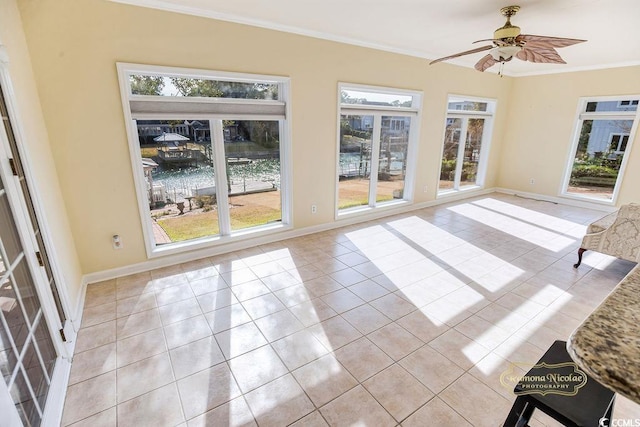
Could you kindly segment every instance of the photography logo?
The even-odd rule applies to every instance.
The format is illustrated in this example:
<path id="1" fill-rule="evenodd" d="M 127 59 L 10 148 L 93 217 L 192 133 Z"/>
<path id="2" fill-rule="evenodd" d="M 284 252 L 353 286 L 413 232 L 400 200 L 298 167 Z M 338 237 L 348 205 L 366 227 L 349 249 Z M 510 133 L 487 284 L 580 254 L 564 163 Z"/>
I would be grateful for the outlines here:
<path id="1" fill-rule="evenodd" d="M 548 364 L 544 362 L 535 365 L 525 374 L 520 373 L 530 365 L 528 364 L 510 364 L 509 368 L 501 374 L 500 379 L 502 385 L 507 388 L 513 390 L 516 395 L 535 394 L 545 395 L 550 394 L 555 394 L 569 396 L 573 396 L 577 394 L 578 390 L 587 383 L 587 376 L 575 363 L 569 362 L 554 364 Z"/>
<path id="2" fill-rule="evenodd" d="M 610 419 L 606 417 L 602 417 L 599 421 L 598 427 L 640 427 L 640 419 L 633 419 L 629 418 L 625 419 L 613 418 Z"/>

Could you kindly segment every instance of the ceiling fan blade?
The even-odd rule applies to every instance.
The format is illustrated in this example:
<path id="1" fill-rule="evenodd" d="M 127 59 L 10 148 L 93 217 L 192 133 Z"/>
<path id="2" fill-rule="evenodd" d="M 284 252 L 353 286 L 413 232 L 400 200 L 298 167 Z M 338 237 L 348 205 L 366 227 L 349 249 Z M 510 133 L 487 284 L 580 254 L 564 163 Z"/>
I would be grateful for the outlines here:
<path id="1" fill-rule="evenodd" d="M 521 34 L 516 38 L 516 42 L 520 43 L 523 42 L 528 46 L 545 47 L 556 48 L 560 48 L 565 47 L 584 42 L 587 40 L 556 37 L 533 35 Z"/>
<path id="2" fill-rule="evenodd" d="M 487 54 L 478 61 L 475 65 L 475 69 L 482 72 L 489 68 L 498 62 L 493 58 L 492 54 Z"/>
<path id="3" fill-rule="evenodd" d="M 543 47 L 539 48 L 526 45 L 515 55 L 520 60 L 527 61 L 537 63 L 557 63 L 564 64 L 566 63 L 560 56 L 554 48 L 550 47 Z"/>
<path id="4" fill-rule="evenodd" d="M 430 65 L 447 60 L 466 55 L 480 52 L 492 49 L 494 47 L 490 45 L 487 45 L 482 47 L 458 53 L 448 56 L 437 59 L 430 62 Z"/>

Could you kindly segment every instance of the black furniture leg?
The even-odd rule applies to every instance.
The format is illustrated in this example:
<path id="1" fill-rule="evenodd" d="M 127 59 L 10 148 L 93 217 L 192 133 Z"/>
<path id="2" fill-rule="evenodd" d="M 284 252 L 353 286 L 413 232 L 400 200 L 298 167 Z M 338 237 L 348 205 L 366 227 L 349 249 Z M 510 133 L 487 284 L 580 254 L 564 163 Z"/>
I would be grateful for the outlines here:
<path id="1" fill-rule="evenodd" d="M 615 402 L 615 399 L 613 399 L 608 409 L 606 415 L 602 418 L 606 418 L 607 421 L 603 423 L 605 427 L 610 427 L 611 425 L 612 416 Z"/>
<path id="2" fill-rule="evenodd" d="M 577 268 L 581 265 L 583 253 L 587 250 L 579 247 L 578 254 L 578 262 L 572 266 L 575 268 Z"/>
<path id="3" fill-rule="evenodd" d="M 566 396 L 555 393 L 542 394 L 538 393 L 528 393 L 527 383 L 519 382 L 513 390 L 517 397 L 502 427 L 527 427 L 530 420 L 535 410 L 539 410 L 567 427 L 601 426 L 606 427 L 610 426 L 615 399 L 615 393 L 607 389 L 592 378 L 587 377 L 587 381 L 580 386 L 575 388 L 576 392 L 574 395 Z M 546 378 L 550 369 L 554 366 L 573 362 L 566 349 L 567 342 L 558 340 L 548 349 L 542 357 L 528 372 L 525 377 L 536 378 L 540 376 Z"/>
<path id="4" fill-rule="evenodd" d="M 527 426 L 535 408 L 532 404 L 531 406 L 524 397 L 521 396 L 516 399 L 503 425 L 503 427 L 523 427 Z"/>

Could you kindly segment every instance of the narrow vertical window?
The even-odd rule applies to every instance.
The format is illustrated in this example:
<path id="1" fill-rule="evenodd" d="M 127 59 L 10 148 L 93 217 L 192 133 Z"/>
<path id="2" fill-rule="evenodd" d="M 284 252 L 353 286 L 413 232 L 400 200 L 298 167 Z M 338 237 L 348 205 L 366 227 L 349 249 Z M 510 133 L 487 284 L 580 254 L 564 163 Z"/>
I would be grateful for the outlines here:
<path id="1" fill-rule="evenodd" d="M 395 203 L 410 201 L 412 192 L 416 142 L 418 137 L 417 126 L 421 103 L 421 94 L 417 92 L 353 85 L 341 84 L 339 89 L 340 101 L 340 109 L 337 176 L 337 210 L 339 214 L 375 208 Z"/>
<path id="2" fill-rule="evenodd" d="M 492 120 L 496 102 L 492 100 L 483 100 L 465 97 L 450 96 L 448 100 L 448 110 L 445 127 L 438 193 L 443 194 L 476 187 L 482 187 L 484 183 L 485 160 L 487 156 L 491 137 Z"/>
<path id="3" fill-rule="evenodd" d="M 564 195 L 575 197 L 612 202 L 615 198 L 616 193 L 623 176 L 623 170 L 638 120 L 638 97 L 625 99 L 613 98 L 585 99 L 581 100 L 580 111 L 577 119 L 576 132 L 573 144 L 572 156 L 567 168 L 563 190 Z"/>

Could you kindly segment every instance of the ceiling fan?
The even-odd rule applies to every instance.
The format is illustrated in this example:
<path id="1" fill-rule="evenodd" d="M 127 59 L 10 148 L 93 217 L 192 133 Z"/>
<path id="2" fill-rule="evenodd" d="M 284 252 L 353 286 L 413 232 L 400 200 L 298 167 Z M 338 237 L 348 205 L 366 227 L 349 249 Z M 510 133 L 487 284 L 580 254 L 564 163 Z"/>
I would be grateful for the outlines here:
<path id="1" fill-rule="evenodd" d="M 462 56 L 489 50 L 488 54 L 483 57 L 474 65 L 478 71 L 484 71 L 498 62 L 502 65 L 515 57 L 521 60 L 539 63 L 555 63 L 566 64 L 555 49 L 569 46 L 587 41 L 586 40 L 544 36 L 521 34 L 520 28 L 511 24 L 510 19 L 520 10 L 520 6 L 513 5 L 501 8 L 500 13 L 506 17 L 506 23 L 495 31 L 492 39 L 479 40 L 473 43 L 489 41 L 493 44 L 455 54 L 434 60 L 429 64 L 433 64 Z"/>

